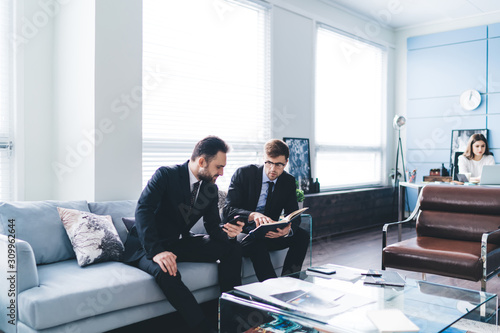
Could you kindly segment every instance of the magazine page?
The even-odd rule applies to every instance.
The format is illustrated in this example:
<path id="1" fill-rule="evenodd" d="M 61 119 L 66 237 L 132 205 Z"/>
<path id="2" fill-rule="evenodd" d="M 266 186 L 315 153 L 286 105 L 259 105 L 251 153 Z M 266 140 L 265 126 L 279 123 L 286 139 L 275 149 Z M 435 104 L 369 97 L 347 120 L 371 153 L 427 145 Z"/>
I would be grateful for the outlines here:
<path id="1" fill-rule="evenodd" d="M 331 316 L 348 310 L 352 308 L 368 304 L 373 302 L 373 300 L 355 295 L 350 295 L 338 290 L 316 285 L 309 282 L 289 277 L 282 277 L 236 287 L 234 288 L 238 290 L 259 298 L 269 303 L 292 310 L 304 313 L 316 318 L 322 318 Z"/>

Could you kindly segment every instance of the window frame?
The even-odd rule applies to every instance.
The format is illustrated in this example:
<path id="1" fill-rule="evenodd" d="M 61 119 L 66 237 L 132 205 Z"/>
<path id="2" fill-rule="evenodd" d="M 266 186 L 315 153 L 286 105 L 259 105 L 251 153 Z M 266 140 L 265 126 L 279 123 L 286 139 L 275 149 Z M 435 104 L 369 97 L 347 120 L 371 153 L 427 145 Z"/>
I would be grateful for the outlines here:
<path id="1" fill-rule="evenodd" d="M 388 106 L 387 108 L 388 89 L 387 85 L 388 79 L 388 48 L 383 45 L 320 22 L 317 21 L 315 35 L 315 80 L 314 84 L 315 88 L 314 102 L 315 101 L 313 128 L 314 126 L 314 148 L 313 153 L 315 174 L 321 183 L 321 178 L 318 174 L 318 153 L 329 153 L 333 154 L 340 153 L 350 153 L 371 152 L 378 153 L 380 157 L 380 181 L 355 183 L 338 185 L 325 184 L 321 184 L 321 192 L 325 192 L 339 190 L 344 190 L 385 186 L 387 182 L 386 167 L 387 169 L 387 126 Z M 316 124 L 318 108 L 317 107 L 317 89 L 318 83 L 317 79 L 318 65 L 317 56 L 318 58 L 318 35 L 321 29 L 343 36 L 343 37 L 352 39 L 356 43 L 364 43 L 380 49 L 382 53 L 381 82 L 381 98 L 382 104 L 380 108 L 381 113 L 380 118 L 380 126 L 381 138 L 380 145 L 345 145 L 318 143 L 316 134 L 317 128 Z"/>
<path id="2" fill-rule="evenodd" d="M 0 201 L 4 201 L 13 200 L 15 196 L 15 186 L 14 178 L 15 174 L 14 163 L 14 127 L 13 129 L 14 121 L 15 75 L 14 66 L 15 68 L 15 52 L 14 48 L 15 44 L 12 38 L 14 34 L 15 14 L 15 1 L 8 0 L 2 3 L 1 7 L 5 10 L 2 20 L 5 24 L 6 36 L 2 38 L 1 44 L 7 58 L 3 64 L 0 64 L 1 73 L 4 72 L 6 76 L 0 78 L 2 81 L 6 82 L 5 94 L 0 101 L 5 100 L 5 105 L 0 105 L 1 112 L 0 117 L 2 120 L 6 119 L 6 124 L 0 128 L 0 172 L 2 173 L 0 179 Z M 4 175 L 8 180 L 1 181 Z"/>

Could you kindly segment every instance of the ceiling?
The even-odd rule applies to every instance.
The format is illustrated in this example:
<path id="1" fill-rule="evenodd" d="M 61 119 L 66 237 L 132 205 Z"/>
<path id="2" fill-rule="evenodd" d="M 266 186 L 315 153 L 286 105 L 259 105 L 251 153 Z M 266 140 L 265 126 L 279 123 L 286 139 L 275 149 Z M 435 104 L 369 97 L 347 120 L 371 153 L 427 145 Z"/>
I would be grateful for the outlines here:
<path id="1" fill-rule="evenodd" d="M 374 18 L 379 22 L 394 29 L 398 29 L 425 24 L 443 22 L 459 19 L 483 15 L 496 12 L 500 13 L 500 0 L 353 0 L 320 0 L 335 7 L 340 8 L 352 13 L 356 13 L 370 18 Z"/>

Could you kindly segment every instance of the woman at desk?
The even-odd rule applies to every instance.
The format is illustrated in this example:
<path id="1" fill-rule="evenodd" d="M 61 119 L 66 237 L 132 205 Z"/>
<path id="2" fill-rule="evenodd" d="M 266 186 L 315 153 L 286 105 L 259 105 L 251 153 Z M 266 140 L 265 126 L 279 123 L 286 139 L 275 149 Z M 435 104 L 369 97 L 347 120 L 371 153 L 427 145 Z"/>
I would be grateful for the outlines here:
<path id="1" fill-rule="evenodd" d="M 483 134 L 473 134 L 470 138 L 468 142 L 467 147 L 465 151 L 458 159 L 459 174 L 471 173 L 470 181 L 480 181 L 483 165 L 494 165 L 495 161 L 492 154 L 489 150 L 487 141 Z"/>

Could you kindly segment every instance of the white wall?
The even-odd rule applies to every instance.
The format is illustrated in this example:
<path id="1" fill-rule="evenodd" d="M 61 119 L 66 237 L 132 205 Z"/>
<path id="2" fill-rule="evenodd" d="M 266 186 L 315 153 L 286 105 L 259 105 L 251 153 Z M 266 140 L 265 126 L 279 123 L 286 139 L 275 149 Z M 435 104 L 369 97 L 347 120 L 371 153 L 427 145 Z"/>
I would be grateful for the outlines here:
<path id="1" fill-rule="evenodd" d="M 312 118 L 313 109 L 314 55 L 313 51 L 314 43 L 314 29 L 313 20 L 279 7 L 275 7 L 272 14 L 272 65 L 272 131 L 271 135 L 276 138 L 291 137 L 311 137 L 313 123 Z"/>
<path id="2" fill-rule="evenodd" d="M 108 0 L 106 1 L 97 1 L 96 7 L 95 100 L 95 126 L 96 134 L 95 177 L 95 201 L 109 200 L 138 199 L 142 189 L 142 107 L 141 103 L 142 69 L 142 0 Z"/>
<path id="3" fill-rule="evenodd" d="M 72 1 L 60 7 L 58 14 L 54 18 L 53 80 L 54 84 L 53 99 L 53 112 L 52 123 L 54 127 L 53 132 L 52 143 L 54 158 L 51 162 L 52 170 L 52 198 L 66 200 L 78 200 L 84 199 L 92 201 L 94 197 L 94 140 L 93 136 L 94 124 L 94 72 L 95 30 L 95 1 Z"/>
<path id="4" fill-rule="evenodd" d="M 53 72 L 54 22 L 38 4 L 36 0 L 25 0 L 18 9 L 18 30 L 16 36 L 19 43 L 18 50 L 18 78 L 19 79 L 17 105 L 23 108 L 18 111 L 21 117 L 18 118 L 16 136 L 20 139 L 15 141 L 16 157 L 21 159 L 16 161 L 18 173 L 18 184 L 24 183 L 24 187 L 16 190 L 19 199 L 53 199 L 53 190 L 54 178 L 51 169 L 51 162 L 54 156 L 53 143 L 54 120 L 53 113 Z"/>
<path id="5" fill-rule="evenodd" d="M 23 150 L 25 171 L 20 168 L 24 182 L 24 195 L 18 198 L 27 200 L 66 199 L 106 200 L 137 199 L 141 189 L 141 161 L 142 157 L 141 128 L 141 107 L 135 103 L 138 89 L 141 85 L 141 50 L 142 0 L 60 0 L 65 12 L 59 17 L 51 18 L 44 29 L 25 46 L 23 64 L 25 73 L 23 86 L 24 120 L 23 130 L 25 144 Z M 393 32 L 380 26 L 377 22 L 363 19 L 327 5 L 319 0 L 272 0 L 272 42 L 273 136 L 309 137 L 313 144 L 314 73 L 315 22 L 322 22 L 355 35 L 386 45 L 389 49 L 388 110 L 387 121 L 389 125 L 394 113 L 393 107 L 394 67 Z M 64 162 L 69 147 L 84 146 L 87 139 L 85 132 L 96 131 L 95 153 L 87 155 L 61 183 L 51 166 L 54 161 Z M 25 16 L 42 10 L 37 0 L 24 0 L 26 8 Z M 386 162 L 392 161 L 393 136 L 389 138 Z M 91 58 L 92 46 L 92 33 L 95 33 L 95 58 Z M 91 11 L 95 5 L 95 25 Z M 77 17 L 78 10 L 82 10 L 82 17 Z M 90 74 L 91 66 L 95 66 L 95 71 Z"/>

